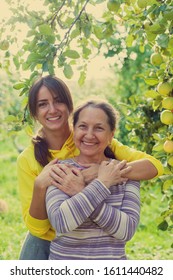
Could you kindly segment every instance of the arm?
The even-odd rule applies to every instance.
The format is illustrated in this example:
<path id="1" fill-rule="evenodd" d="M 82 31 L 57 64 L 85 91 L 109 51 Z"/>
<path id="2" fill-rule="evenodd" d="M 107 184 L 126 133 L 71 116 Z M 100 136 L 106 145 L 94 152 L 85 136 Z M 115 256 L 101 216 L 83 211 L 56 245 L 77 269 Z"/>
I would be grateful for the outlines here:
<path id="1" fill-rule="evenodd" d="M 101 164 L 102 170 L 98 175 L 98 179 L 93 181 L 79 192 L 71 197 L 66 193 L 66 187 L 61 186 L 61 190 L 56 188 L 54 185 L 48 188 L 46 196 L 46 205 L 47 209 L 48 217 L 52 225 L 58 233 L 65 233 L 74 230 L 86 220 L 102 201 L 103 201 L 110 195 L 110 191 L 108 189 L 117 179 L 117 175 L 121 170 L 125 163 L 124 161 L 117 164 L 113 161 L 109 162 L 104 162 Z"/>
<path id="2" fill-rule="evenodd" d="M 85 221 L 91 214 L 94 210 L 110 193 L 108 189 L 99 181 L 95 180 L 86 187 L 83 190 L 72 197 L 69 196 L 62 191 L 53 186 L 50 186 L 47 191 L 46 198 L 46 202 L 48 217 L 52 225 L 58 233 L 65 233 L 71 231 L 75 229 Z"/>
<path id="3" fill-rule="evenodd" d="M 111 144 L 111 148 L 115 155 L 116 159 L 121 160 L 125 160 L 130 163 L 127 165 L 132 166 L 132 170 L 125 175 L 128 179 L 137 180 L 146 180 L 151 179 L 157 176 L 161 176 L 163 173 L 163 167 L 160 161 L 155 158 L 152 156 L 140 151 L 138 151 L 122 144 L 118 141 L 115 139 L 113 139 Z"/>
<path id="4" fill-rule="evenodd" d="M 126 178 L 130 179 L 131 180 L 148 180 L 153 178 L 157 176 L 158 172 L 158 171 L 151 161 L 147 159 L 140 159 L 142 160 L 138 160 L 131 162 L 127 163 L 127 166 L 131 166 L 132 169 L 127 173 L 125 174 Z"/>
<path id="5" fill-rule="evenodd" d="M 131 239 L 135 232 L 139 221 L 140 209 L 140 201 L 139 186 L 139 182 L 135 181 L 129 181 L 123 186 L 117 186 L 117 188 L 120 188 L 119 194 L 115 190 L 108 199 L 100 204 L 91 215 L 90 218 L 97 224 L 116 239 L 124 241 L 127 241 Z M 118 202 L 118 195 L 122 195 L 122 188 L 124 192 L 123 200 L 120 210 L 116 205 Z"/>
<path id="6" fill-rule="evenodd" d="M 46 217 L 41 211 L 41 217 L 43 218 L 39 218 L 39 216 L 32 216 L 29 211 L 30 209 L 31 202 L 34 198 L 37 204 L 37 205 L 41 205 L 44 200 L 44 206 L 45 208 L 45 198 L 41 197 L 40 199 L 39 195 L 37 199 L 37 197 L 36 191 L 33 195 L 34 183 L 36 178 L 41 171 L 42 169 L 39 164 L 35 161 L 32 149 L 28 148 L 21 154 L 20 154 L 17 160 L 17 172 L 19 189 L 19 193 L 21 201 L 22 207 L 22 215 L 25 223 L 28 229 L 32 234 L 36 236 L 40 236 L 48 233 L 48 232 L 51 228 L 51 226 L 46 213 Z M 43 212 L 46 212 L 45 211 L 43 207 Z"/>

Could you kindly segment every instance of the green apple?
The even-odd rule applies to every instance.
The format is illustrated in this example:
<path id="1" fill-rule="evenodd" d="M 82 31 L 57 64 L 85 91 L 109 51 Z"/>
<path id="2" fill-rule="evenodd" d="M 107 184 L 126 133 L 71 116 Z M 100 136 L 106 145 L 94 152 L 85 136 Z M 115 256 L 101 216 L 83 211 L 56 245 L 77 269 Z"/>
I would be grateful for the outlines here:
<path id="1" fill-rule="evenodd" d="M 153 53 L 150 58 L 150 60 L 151 64 L 155 66 L 159 66 L 163 61 L 163 58 L 161 54 L 159 53 Z"/>
<path id="2" fill-rule="evenodd" d="M 167 95 L 172 91 L 172 87 L 170 83 L 168 82 L 160 82 L 157 87 L 157 91 L 162 95 L 168 96 Z"/>
<path id="3" fill-rule="evenodd" d="M 146 8 L 148 4 L 149 1 L 145 0 L 138 0 L 137 3 L 138 7 L 142 9 Z"/>
<path id="4" fill-rule="evenodd" d="M 162 102 L 162 106 L 164 109 L 173 110 L 173 97 L 167 97 L 163 99 Z"/>
<path id="5" fill-rule="evenodd" d="M 171 140 L 166 140 L 163 146 L 164 151 L 167 153 L 173 153 L 173 141 Z"/>
<path id="6" fill-rule="evenodd" d="M 120 4 L 121 4 L 119 0 L 109 0 L 107 4 L 107 7 L 109 11 L 116 12 L 119 10 L 120 6 Z"/>
<path id="7" fill-rule="evenodd" d="M 173 113 L 169 110 L 165 110 L 161 112 L 160 119 L 163 124 L 169 125 L 173 124 Z"/>

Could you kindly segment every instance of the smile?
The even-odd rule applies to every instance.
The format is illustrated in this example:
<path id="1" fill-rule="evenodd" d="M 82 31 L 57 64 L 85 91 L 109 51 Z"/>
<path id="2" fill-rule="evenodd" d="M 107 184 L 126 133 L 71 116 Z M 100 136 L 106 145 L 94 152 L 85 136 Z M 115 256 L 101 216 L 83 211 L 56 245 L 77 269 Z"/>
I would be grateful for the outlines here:
<path id="1" fill-rule="evenodd" d="M 55 117 L 50 117 L 46 119 L 49 121 L 55 121 L 60 119 L 61 117 L 62 116 L 59 116 Z"/>
<path id="2" fill-rule="evenodd" d="M 87 146 L 93 146 L 97 144 L 98 143 L 94 143 L 82 141 L 83 144 Z"/>

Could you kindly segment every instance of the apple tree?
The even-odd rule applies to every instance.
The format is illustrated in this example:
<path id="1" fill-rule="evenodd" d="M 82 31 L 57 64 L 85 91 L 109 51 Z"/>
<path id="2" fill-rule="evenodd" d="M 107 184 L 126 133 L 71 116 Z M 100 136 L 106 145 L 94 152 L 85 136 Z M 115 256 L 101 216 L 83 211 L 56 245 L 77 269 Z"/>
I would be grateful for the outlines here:
<path id="1" fill-rule="evenodd" d="M 28 89 L 35 79 L 45 73 L 56 74 L 61 70 L 67 79 L 72 79 L 75 70 L 79 72 L 78 81 L 80 85 L 84 84 L 87 74 L 87 65 L 93 57 L 100 54 L 105 55 L 105 59 L 111 57 L 120 73 L 118 86 L 122 94 L 121 99 L 122 103 L 119 107 L 127 118 L 126 129 L 130 131 L 130 137 L 137 148 L 139 141 L 144 143 L 144 148 L 162 161 L 165 169 L 164 174 L 161 178 L 163 196 L 167 201 L 168 206 L 160 218 L 160 229 L 171 229 L 173 213 L 173 195 L 172 191 L 173 179 L 173 61 L 173 0 L 167 0 L 89 0 L 76 1 L 72 0 L 46 0 L 40 1 L 40 8 L 36 11 L 30 8 L 26 0 L 16 0 L 14 6 L 14 0 L 6 0 L 10 7 L 12 14 L 8 22 L 3 20 L 0 35 L 0 48 L 3 52 L 5 60 L 0 64 L 3 69 L 8 62 L 8 70 L 13 64 L 18 71 L 29 73 L 29 78 L 27 75 L 14 85 L 15 90 L 20 90 L 20 94 L 23 98 L 23 105 L 24 115 L 19 121 L 23 121 L 27 127 L 30 122 L 26 106 Z M 20 40 L 21 25 L 27 31 L 24 40 Z M 130 70 L 134 67 L 135 73 L 127 72 L 128 66 Z M 7 37 L 6 31 L 10 31 Z M 96 13 L 101 10 L 102 14 Z M 126 86 L 128 81 L 130 86 Z"/>

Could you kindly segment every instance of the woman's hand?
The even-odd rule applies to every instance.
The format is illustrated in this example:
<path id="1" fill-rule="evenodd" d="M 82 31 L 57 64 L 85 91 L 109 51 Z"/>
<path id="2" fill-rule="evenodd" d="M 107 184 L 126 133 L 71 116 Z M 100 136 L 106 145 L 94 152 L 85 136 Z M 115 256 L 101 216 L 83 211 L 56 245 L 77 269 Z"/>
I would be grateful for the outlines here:
<path id="1" fill-rule="evenodd" d="M 118 163 L 117 162 L 116 160 L 113 160 L 109 162 L 105 161 L 103 161 L 100 166 L 98 172 L 98 176 L 97 178 L 108 188 L 113 185 L 120 184 L 126 182 L 128 179 L 124 177 L 123 176 L 131 170 L 131 168 L 130 166 L 126 166 L 126 161 L 124 160 Z"/>
<path id="2" fill-rule="evenodd" d="M 55 186 L 62 191 L 70 196 L 72 196 L 82 191 L 85 186 L 84 178 L 81 172 L 81 171 L 74 167 L 68 165 L 62 164 L 57 164 L 55 167 L 54 165 L 51 171 L 51 176 L 53 179 L 51 184 Z"/>
<path id="3" fill-rule="evenodd" d="M 52 173 L 53 167 L 57 165 L 58 159 L 53 159 L 55 160 L 50 161 L 43 169 L 40 174 L 36 177 L 34 185 L 34 187 L 41 189 L 44 189 L 46 192 L 47 187 L 51 185 L 52 185 L 53 181 Z"/>
<path id="4" fill-rule="evenodd" d="M 86 185 L 87 185 L 92 181 L 97 178 L 98 174 L 99 166 L 101 165 L 95 163 L 91 164 L 80 164 L 84 167 L 87 167 L 81 171 L 84 178 L 85 184 Z"/>

